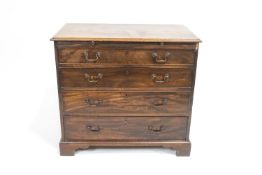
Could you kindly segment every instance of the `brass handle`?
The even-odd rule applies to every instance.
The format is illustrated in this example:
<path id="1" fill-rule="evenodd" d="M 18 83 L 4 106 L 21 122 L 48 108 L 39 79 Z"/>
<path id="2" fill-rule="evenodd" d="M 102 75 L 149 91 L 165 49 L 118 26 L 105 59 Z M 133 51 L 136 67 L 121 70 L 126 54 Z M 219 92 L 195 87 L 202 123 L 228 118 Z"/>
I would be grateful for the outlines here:
<path id="1" fill-rule="evenodd" d="M 163 75 L 158 75 L 153 73 L 152 76 L 152 78 L 153 82 L 157 83 L 161 83 L 168 82 L 170 78 L 169 74 L 167 73 Z"/>
<path id="2" fill-rule="evenodd" d="M 100 131 L 100 127 L 97 125 L 88 125 L 86 126 L 90 131 L 95 132 L 96 132 Z"/>
<path id="3" fill-rule="evenodd" d="M 103 102 L 104 101 L 100 99 L 96 100 L 88 98 L 86 99 L 85 100 L 85 101 L 88 105 L 95 106 L 101 105 Z"/>
<path id="4" fill-rule="evenodd" d="M 152 104 L 155 106 L 159 106 L 166 105 L 168 101 L 168 99 L 166 98 L 161 98 L 163 99 L 158 99 L 152 100 Z"/>
<path id="5" fill-rule="evenodd" d="M 156 52 L 153 52 L 152 55 L 153 60 L 154 58 L 155 63 L 162 64 L 166 63 L 168 60 L 168 58 L 170 54 L 170 52 L 166 52 L 164 56 L 164 57 L 159 56 Z"/>
<path id="6" fill-rule="evenodd" d="M 83 74 L 85 75 L 85 78 L 89 81 L 87 82 L 94 83 L 95 83 L 102 79 L 103 75 L 102 73 L 98 73 L 97 75 L 91 75 L 87 73 Z"/>
<path id="7" fill-rule="evenodd" d="M 91 59 L 90 57 L 89 59 L 89 55 L 88 50 L 85 50 L 84 53 L 84 57 L 87 63 L 88 62 L 96 62 L 101 56 L 101 52 L 97 51 L 95 55 L 95 58 Z"/>
<path id="8" fill-rule="evenodd" d="M 149 125 L 148 128 L 149 131 L 157 132 L 161 132 L 163 128 L 163 126 L 162 125 L 158 126 Z"/>

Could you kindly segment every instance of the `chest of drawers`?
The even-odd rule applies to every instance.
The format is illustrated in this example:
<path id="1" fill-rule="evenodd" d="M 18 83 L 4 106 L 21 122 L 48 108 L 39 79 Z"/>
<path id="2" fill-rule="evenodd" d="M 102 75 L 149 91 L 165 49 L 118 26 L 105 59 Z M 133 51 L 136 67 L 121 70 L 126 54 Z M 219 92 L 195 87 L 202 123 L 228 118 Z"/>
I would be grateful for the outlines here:
<path id="1" fill-rule="evenodd" d="M 191 144 L 189 140 L 189 134 L 193 96 L 199 39 L 190 32 L 186 27 L 179 25 L 124 25 L 102 24 L 66 24 L 52 39 L 55 44 L 55 51 L 60 109 L 60 114 L 62 135 L 60 143 L 60 155 L 74 155 L 75 151 L 92 147 L 162 147 L 176 149 L 176 156 L 186 156 L 190 155 Z"/>

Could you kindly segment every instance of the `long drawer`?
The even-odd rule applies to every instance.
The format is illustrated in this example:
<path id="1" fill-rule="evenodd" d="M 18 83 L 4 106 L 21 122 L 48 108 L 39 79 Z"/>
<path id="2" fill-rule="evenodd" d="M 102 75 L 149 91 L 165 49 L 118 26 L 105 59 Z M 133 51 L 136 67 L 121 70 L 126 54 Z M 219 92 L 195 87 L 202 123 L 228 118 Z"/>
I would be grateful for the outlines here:
<path id="1" fill-rule="evenodd" d="M 142 65 L 153 64 L 157 65 L 164 64 L 194 64 L 194 50 L 167 50 L 151 49 L 147 50 L 131 49 L 103 49 L 81 48 L 67 48 L 63 49 L 60 49 L 59 54 L 59 62 L 63 64 L 64 63 L 83 63 L 91 65 L 111 64 L 124 65 L 139 65 L 144 64 Z"/>
<path id="2" fill-rule="evenodd" d="M 187 133 L 187 124 L 188 120 L 187 117 L 97 117 L 66 116 L 64 119 L 64 126 L 65 136 L 66 140 L 71 141 L 76 141 L 99 140 L 145 140 L 185 140 Z"/>
<path id="3" fill-rule="evenodd" d="M 155 88 L 164 87 L 192 87 L 193 75 L 193 68 L 131 68 L 95 68 L 85 69 L 69 68 L 59 68 L 60 79 L 60 83 L 61 87 L 95 87 L 118 88 L 144 88 L 151 87 Z"/>
<path id="4" fill-rule="evenodd" d="M 126 116 L 149 115 L 156 116 L 167 115 L 171 116 L 178 115 L 189 115 L 190 109 L 190 100 L 191 92 L 119 92 L 97 91 L 79 91 L 67 90 L 62 92 L 63 105 L 64 115 L 95 115 L 104 116 L 109 115 L 113 116 L 117 115 L 119 116 L 123 115 Z"/>

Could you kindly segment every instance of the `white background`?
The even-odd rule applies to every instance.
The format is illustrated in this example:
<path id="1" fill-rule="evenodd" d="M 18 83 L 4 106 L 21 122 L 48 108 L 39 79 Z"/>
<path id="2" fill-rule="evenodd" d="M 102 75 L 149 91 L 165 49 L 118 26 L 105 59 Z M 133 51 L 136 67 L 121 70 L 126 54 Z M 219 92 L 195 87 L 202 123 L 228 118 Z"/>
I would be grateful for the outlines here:
<path id="1" fill-rule="evenodd" d="M 261 166 L 262 162 L 262 114 L 261 109 L 262 91 L 262 50 L 262 6 L 259 0 L 220 0 L 216 1 L 204 0 L 164 0 L 158 1 L 134 0 L 130 1 L 118 0 L 78 0 L 64 1 L 8 0 L 1 0 L 0 5 L 0 112 L 0 174 L 115 174 L 148 174 L 152 175 L 169 174 L 232 174 L 262 174 Z M 190 157 L 176 157 L 173 151 L 162 149 L 98 149 L 87 151 L 77 152 L 74 157 L 63 157 L 59 156 L 58 144 L 60 136 L 59 114 L 53 44 L 49 39 L 63 24 L 69 22 L 102 23 L 160 23 L 183 24 L 187 26 L 199 37 L 203 40 L 200 47 L 191 130 L 192 151 Z"/>

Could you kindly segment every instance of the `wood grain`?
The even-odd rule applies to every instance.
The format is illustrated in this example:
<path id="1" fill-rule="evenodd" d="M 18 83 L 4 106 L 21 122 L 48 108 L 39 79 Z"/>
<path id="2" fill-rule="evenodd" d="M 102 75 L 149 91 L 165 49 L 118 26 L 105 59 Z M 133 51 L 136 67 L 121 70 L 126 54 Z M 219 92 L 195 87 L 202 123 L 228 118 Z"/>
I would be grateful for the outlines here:
<path id="1" fill-rule="evenodd" d="M 59 63 L 84 63 L 95 66 L 101 64 L 105 66 L 109 64 L 132 65 L 139 65 L 144 64 L 142 65 L 152 64 L 156 65 L 161 64 L 193 64 L 194 58 L 194 50 L 155 50 L 153 49 L 149 50 L 145 50 L 117 49 L 111 50 L 113 49 L 104 49 L 82 48 L 68 48 L 64 49 L 59 49 Z"/>
<path id="2" fill-rule="evenodd" d="M 122 42 L 120 41 L 137 42 L 200 42 L 200 39 L 198 38 L 183 25 L 165 25 L 147 24 L 149 25 L 141 24 L 98 24 L 74 23 L 64 24 L 66 25 L 50 40 L 59 41 L 91 41 L 115 41 Z"/>
<path id="3" fill-rule="evenodd" d="M 61 87 L 90 87 L 90 88 L 94 87 L 127 88 L 134 88 L 138 87 L 142 88 L 153 87 L 157 88 L 166 87 L 192 87 L 192 78 L 194 73 L 192 69 L 188 68 L 179 68 L 175 69 L 169 68 L 154 69 L 132 68 L 123 68 L 113 69 L 107 68 L 105 69 L 101 68 L 79 69 L 65 68 L 59 70 Z M 94 77 L 93 78 L 89 77 L 89 80 L 85 75 L 87 74 Z M 93 79 L 98 82 L 89 82 Z M 154 79 L 153 75 L 157 75 Z M 164 78 L 168 75 L 169 78 Z"/>
<path id="4" fill-rule="evenodd" d="M 76 141 L 61 141 L 60 144 L 60 155 L 65 156 L 73 156 L 75 153 L 75 151 L 89 149 L 89 148 L 110 147 L 115 147 L 113 148 L 120 147 L 136 148 L 143 147 L 161 147 L 170 149 L 174 149 L 176 152 L 176 156 L 188 156 L 190 155 L 191 147 L 191 143 L 190 141 L 176 140 L 167 140 L 163 141 L 161 140 L 157 141 L 152 140 L 148 141 Z"/>
<path id="5" fill-rule="evenodd" d="M 122 140 L 120 141 L 129 140 L 176 140 L 174 139 L 182 140 L 186 140 L 186 135 L 187 117 L 91 117 L 71 116 L 67 116 L 64 118 L 65 132 L 65 136 L 67 141 L 107 140 Z"/>
<path id="6" fill-rule="evenodd" d="M 192 42 L 183 43 L 177 42 L 146 42 L 148 43 L 140 42 L 126 42 L 98 41 L 54 41 L 58 49 L 75 48 L 98 49 L 111 49 L 112 51 L 116 49 L 123 50 L 121 49 L 140 50 L 149 50 L 153 49 L 160 50 L 166 49 L 164 50 L 197 50 L 198 46 L 198 43 Z"/>
<path id="7" fill-rule="evenodd" d="M 116 116 L 146 116 L 150 115 L 151 116 L 173 116 L 178 115 L 185 116 L 189 115 L 190 107 L 190 100 L 191 92 L 174 92 L 170 93 L 164 92 L 113 92 L 100 91 L 98 92 L 92 91 L 78 91 L 68 90 L 62 92 L 63 98 L 63 103 L 64 115 L 70 115 L 101 116 L 105 116 L 109 115 Z"/>
<path id="8" fill-rule="evenodd" d="M 177 156 L 189 156 L 191 148 L 189 137 L 190 126 L 198 50 L 200 40 L 185 27 L 181 25 L 132 25 L 94 24 L 66 24 L 52 39 L 55 44 L 55 50 L 60 111 L 61 127 L 62 134 L 60 144 L 60 155 L 73 155 L 76 150 L 94 147 L 161 147 L 175 149 Z"/>

